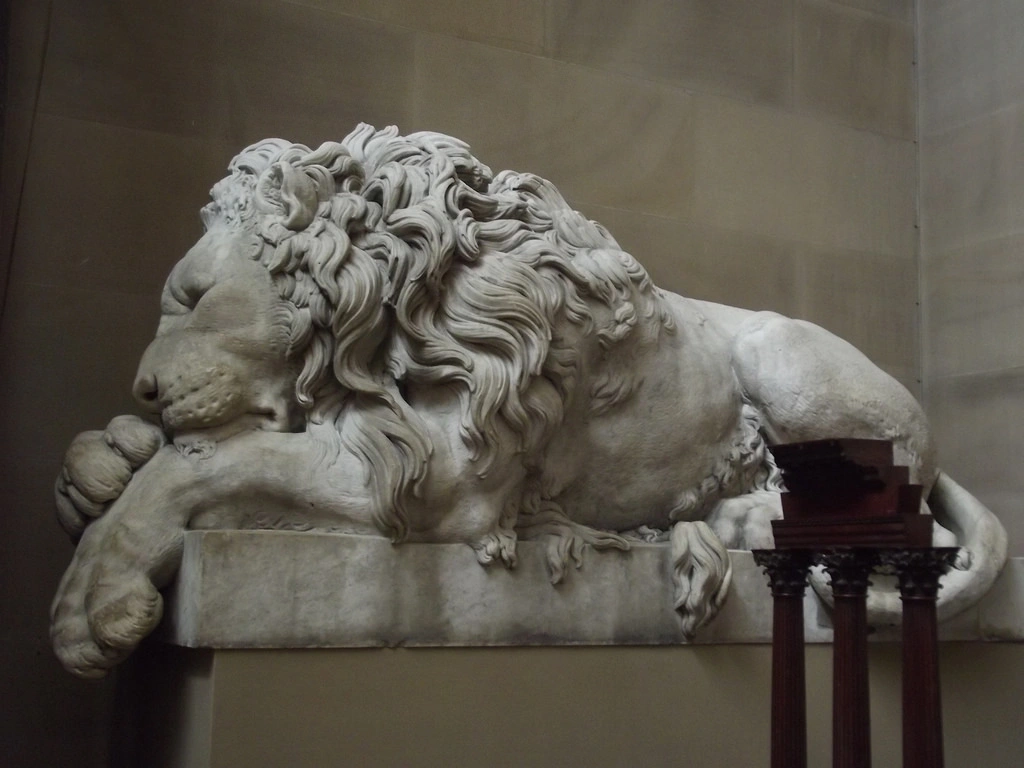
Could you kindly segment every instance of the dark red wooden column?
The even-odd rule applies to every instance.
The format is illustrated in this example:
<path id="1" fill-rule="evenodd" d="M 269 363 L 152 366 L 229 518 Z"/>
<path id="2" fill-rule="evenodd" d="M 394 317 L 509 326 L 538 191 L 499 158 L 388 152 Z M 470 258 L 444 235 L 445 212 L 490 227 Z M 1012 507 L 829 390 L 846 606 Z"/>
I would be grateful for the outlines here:
<path id="1" fill-rule="evenodd" d="M 777 552 L 804 550 L 829 573 L 834 600 L 833 768 L 871 768 L 868 676 L 866 594 L 872 567 L 883 563 L 897 572 L 903 601 L 904 705 L 904 768 L 942 768 L 941 703 L 939 693 L 935 604 L 939 579 L 958 550 L 930 548 L 933 526 L 932 516 L 921 513 L 921 486 L 910 482 L 910 468 L 895 464 L 892 443 L 881 440 L 839 438 L 771 446 L 788 491 L 782 495 L 783 519 L 771 522 Z M 794 607 L 782 607 L 775 598 L 776 630 L 795 621 Z M 799 701 L 804 702 L 802 669 Z M 773 695 L 773 705 L 789 709 Z M 805 765 L 801 763 L 775 763 L 771 765 Z"/>
<path id="2" fill-rule="evenodd" d="M 953 563 L 957 554 L 957 548 L 914 548 L 882 551 L 882 562 L 896 570 L 903 604 L 902 626 L 903 682 L 903 768 L 944 768 L 941 701 L 939 676 L 936 602 L 940 578 Z"/>
<path id="3" fill-rule="evenodd" d="M 754 559 L 767 573 L 773 599 L 773 627 L 771 743 L 771 768 L 807 768 L 806 696 L 803 600 L 811 558 L 806 550 L 754 550 Z"/>
<path id="4" fill-rule="evenodd" d="M 871 763 L 866 604 L 866 595 L 872 568 L 878 560 L 874 552 L 861 549 L 833 549 L 820 553 L 817 559 L 830 576 L 834 600 L 833 621 L 834 630 L 833 649 L 833 768 L 870 768 Z"/>

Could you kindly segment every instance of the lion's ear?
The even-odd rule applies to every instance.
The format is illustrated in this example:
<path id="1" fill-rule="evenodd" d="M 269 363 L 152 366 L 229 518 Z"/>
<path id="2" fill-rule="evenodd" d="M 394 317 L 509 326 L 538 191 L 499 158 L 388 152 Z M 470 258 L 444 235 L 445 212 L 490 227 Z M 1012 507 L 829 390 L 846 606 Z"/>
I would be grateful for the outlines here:
<path id="1" fill-rule="evenodd" d="M 318 206 L 318 198 L 316 185 L 310 177 L 287 162 L 276 162 L 263 175 L 259 183 L 259 192 L 262 199 L 274 212 L 283 215 L 283 224 L 289 229 L 295 231 L 304 230 L 314 220 Z"/>
<path id="2" fill-rule="evenodd" d="M 317 191 L 314 182 L 304 173 L 297 170 L 289 163 L 280 163 L 282 173 L 281 180 L 281 200 L 285 208 L 285 226 L 294 231 L 300 231 L 308 227 L 315 217 L 318 205 Z"/>

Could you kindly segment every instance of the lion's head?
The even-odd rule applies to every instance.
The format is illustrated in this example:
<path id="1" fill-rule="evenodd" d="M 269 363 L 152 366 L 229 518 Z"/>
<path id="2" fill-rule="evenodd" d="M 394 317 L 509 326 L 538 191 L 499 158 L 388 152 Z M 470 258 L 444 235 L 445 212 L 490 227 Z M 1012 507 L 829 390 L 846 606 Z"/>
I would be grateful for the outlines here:
<path id="1" fill-rule="evenodd" d="M 645 323 L 660 328 L 670 324 L 643 269 L 600 227 L 571 210 L 554 187 L 536 176 L 504 172 L 495 177 L 456 139 L 428 132 L 401 137 L 394 127 L 379 131 L 362 124 L 341 143 L 325 143 L 316 150 L 274 139 L 254 144 L 235 157 L 202 214 L 207 233 L 174 269 L 164 290 L 162 324 L 141 365 L 135 393 L 162 414 L 167 430 L 229 429 L 236 425 L 282 430 L 327 425 L 335 441 L 362 456 L 377 497 L 376 520 L 396 540 L 406 531 L 405 502 L 426 472 L 432 448 L 409 393 L 420 387 L 445 386 L 457 391 L 461 406 L 460 432 L 485 471 L 498 457 L 494 438 L 499 420 L 518 437 L 517 450 L 529 459 L 559 424 L 578 383 L 581 363 L 578 339 L 593 334 L 603 347 L 619 342 Z"/>

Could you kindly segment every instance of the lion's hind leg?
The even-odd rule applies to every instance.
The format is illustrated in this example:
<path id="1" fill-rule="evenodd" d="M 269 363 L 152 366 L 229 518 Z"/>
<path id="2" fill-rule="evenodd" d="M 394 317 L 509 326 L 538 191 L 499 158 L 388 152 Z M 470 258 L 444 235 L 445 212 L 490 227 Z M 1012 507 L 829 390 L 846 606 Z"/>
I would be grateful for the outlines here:
<path id="1" fill-rule="evenodd" d="M 765 490 L 756 490 L 736 497 L 724 499 L 717 502 L 706 517 L 705 521 L 727 549 L 745 550 L 763 548 L 771 548 L 774 544 L 771 522 L 782 518 L 781 496 L 779 491 Z"/>
<path id="2" fill-rule="evenodd" d="M 935 450 L 923 411 L 910 392 L 849 343 L 811 323 L 767 312 L 753 314 L 736 332 L 731 360 L 745 395 L 758 413 L 760 424 L 772 444 L 844 437 L 892 440 L 898 462 L 910 466 L 913 480 L 923 485 L 927 495 L 936 477 Z"/>

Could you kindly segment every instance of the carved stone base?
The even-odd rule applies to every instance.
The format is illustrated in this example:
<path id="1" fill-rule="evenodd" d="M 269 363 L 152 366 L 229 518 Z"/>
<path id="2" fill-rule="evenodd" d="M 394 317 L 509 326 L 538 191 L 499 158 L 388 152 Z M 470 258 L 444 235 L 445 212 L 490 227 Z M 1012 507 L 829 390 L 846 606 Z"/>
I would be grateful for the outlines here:
<path id="1" fill-rule="evenodd" d="M 630 553 L 586 551 L 581 571 L 570 571 L 561 585 L 549 584 L 543 542 L 519 542 L 517 569 L 479 566 L 470 547 L 459 545 L 405 544 L 396 548 L 383 539 L 340 535 L 262 531 L 195 531 L 187 533 L 184 560 L 176 584 L 168 593 L 161 638 L 183 646 L 215 648 L 263 648 L 514 645 L 673 645 L 683 641 L 674 612 L 670 553 L 666 544 L 636 544 Z M 771 643 L 772 601 L 764 576 L 749 552 L 732 551 L 733 581 L 724 609 L 710 625 L 697 632 L 696 643 Z M 1024 615 L 1024 560 L 1011 560 L 995 588 L 978 606 L 940 626 L 940 640 L 1024 639 L 1024 624 L 1006 617 Z M 832 642 L 830 618 L 809 589 L 804 602 L 806 642 Z M 900 640 L 900 628 L 885 628 L 872 634 L 872 640 Z"/>

